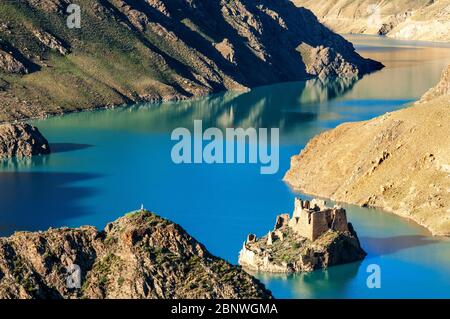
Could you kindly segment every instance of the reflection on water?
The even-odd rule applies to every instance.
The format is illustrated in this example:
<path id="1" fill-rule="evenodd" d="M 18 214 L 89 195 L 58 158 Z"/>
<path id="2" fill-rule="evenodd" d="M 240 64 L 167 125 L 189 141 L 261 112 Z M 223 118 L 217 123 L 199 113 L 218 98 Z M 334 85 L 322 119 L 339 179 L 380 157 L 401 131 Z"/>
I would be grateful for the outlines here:
<path id="1" fill-rule="evenodd" d="M 366 77 L 364 81 L 358 82 L 357 86 L 363 86 L 363 88 L 357 88 L 351 92 L 349 97 L 353 99 L 366 98 L 402 99 L 406 94 L 413 99 L 417 99 L 425 93 L 429 88 L 437 83 L 443 70 L 450 62 L 450 44 L 413 41 L 400 41 L 387 38 L 371 36 L 347 35 L 346 38 L 354 43 L 356 48 L 363 56 L 382 61 L 386 68 L 381 72 L 374 73 Z"/>
<path id="2" fill-rule="evenodd" d="M 257 88 L 247 93 L 237 92 L 229 92 L 213 95 L 200 99 L 177 102 L 137 104 L 133 106 L 118 108 L 112 111 L 88 112 L 69 117 L 71 122 L 86 127 L 120 130 L 131 130 L 145 132 L 168 132 L 179 126 L 191 128 L 195 119 L 202 119 L 204 126 L 221 128 L 230 127 L 278 127 L 283 131 L 288 131 L 304 122 L 314 121 L 317 114 L 323 111 L 312 108 L 311 111 L 302 111 L 302 105 L 310 105 L 314 107 L 323 102 L 329 102 L 350 90 L 356 82 L 356 79 L 340 79 L 323 81 L 316 79 L 303 82 L 292 82 Z M 62 127 L 62 123 L 56 121 L 53 127 Z"/>
<path id="3" fill-rule="evenodd" d="M 350 287 L 349 284 L 356 278 L 362 262 L 356 262 L 347 265 L 335 266 L 325 270 L 318 270 L 313 272 L 294 274 L 274 274 L 260 273 L 246 270 L 251 274 L 255 276 L 267 285 L 273 290 L 280 291 L 286 291 L 286 294 L 282 293 L 277 296 L 279 298 L 288 298 L 294 295 L 304 298 L 332 298 L 336 296 L 345 296 Z"/>
<path id="4" fill-rule="evenodd" d="M 0 159 L 0 163 L 1 171 L 15 171 L 21 168 L 30 167 L 36 167 L 45 166 L 48 160 L 48 156 L 38 156 L 32 158 L 26 157 L 16 158 Z"/>
<path id="5" fill-rule="evenodd" d="M 366 56 L 376 56 L 389 67 L 357 81 L 311 81 L 289 83 L 257 88 L 245 93 L 228 92 L 192 101 L 156 104 L 145 104 L 111 110 L 88 112 L 47 119 L 34 122 L 49 140 L 54 151 L 51 155 L 22 160 L 17 159 L 1 161 L 0 187 L 0 235 L 6 235 L 16 230 L 42 230 L 50 227 L 92 225 L 102 228 L 107 223 L 144 204 L 148 208 L 180 224 L 213 253 L 234 263 L 243 241 L 251 230 L 262 236 L 273 226 L 274 215 L 291 211 L 294 195 L 281 180 L 289 165 L 291 156 L 298 153 L 310 138 L 323 131 L 347 121 L 365 120 L 396 109 L 414 100 L 438 81 L 442 70 L 450 61 L 450 54 L 442 55 L 441 48 L 399 49 L 395 47 L 379 49 L 380 40 L 361 38 L 361 49 Z M 450 241 L 433 239 L 419 226 L 391 214 L 346 205 L 351 220 L 368 255 L 361 263 L 346 265 L 312 273 L 286 277 L 257 274 L 278 297 L 294 298 L 331 297 L 343 298 L 388 297 L 450 297 Z M 169 135 L 175 127 L 191 127 L 195 119 L 202 119 L 204 127 L 281 127 L 280 170 L 276 175 L 259 175 L 259 165 L 174 165 L 169 155 L 173 144 Z M 366 268 L 373 262 L 382 267 L 382 289 L 371 290 L 366 287 Z M 423 59 L 431 49 L 429 59 Z"/>

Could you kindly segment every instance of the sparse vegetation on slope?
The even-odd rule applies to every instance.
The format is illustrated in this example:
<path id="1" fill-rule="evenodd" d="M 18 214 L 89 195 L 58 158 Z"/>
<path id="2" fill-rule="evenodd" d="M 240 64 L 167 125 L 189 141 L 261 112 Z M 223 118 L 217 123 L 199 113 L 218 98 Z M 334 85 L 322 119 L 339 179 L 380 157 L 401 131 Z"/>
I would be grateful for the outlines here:
<path id="1" fill-rule="evenodd" d="M 239 268 L 210 254 L 203 245 L 198 242 L 177 225 L 144 210 L 129 214 L 106 226 L 103 232 L 91 227 L 53 229 L 43 232 L 18 232 L 8 238 L 0 238 L 0 298 L 43 298 L 47 299 L 70 298 L 264 298 L 272 298 L 271 293 L 258 281 Z M 80 267 L 82 280 L 80 288 L 68 286 L 66 280 L 70 267 L 75 264 Z"/>
<path id="2" fill-rule="evenodd" d="M 66 24 L 67 15 L 65 9 L 69 3 L 65 0 L 19 0 L 3 2 L 0 9 L 0 122 L 140 101 L 182 99 L 225 90 L 245 90 L 250 87 L 284 81 L 298 80 L 321 75 L 358 77 L 363 74 L 381 68 L 381 64 L 360 57 L 349 42 L 322 26 L 311 12 L 283 0 L 232 0 L 228 1 L 148 0 L 78 0 L 82 12 L 80 29 L 69 29 Z M 306 66 L 302 56 L 308 51 L 320 53 L 311 66 Z"/>

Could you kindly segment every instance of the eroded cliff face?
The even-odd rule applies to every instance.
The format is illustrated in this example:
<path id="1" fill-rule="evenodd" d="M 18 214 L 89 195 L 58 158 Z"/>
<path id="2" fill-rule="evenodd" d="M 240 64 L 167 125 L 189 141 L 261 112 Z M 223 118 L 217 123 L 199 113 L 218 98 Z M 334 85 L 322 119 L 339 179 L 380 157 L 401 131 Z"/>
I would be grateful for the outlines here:
<path id="1" fill-rule="evenodd" d="M 19 61 L 15 58 L 14 58 L 13 54 L 0 49 L 0 69 L 4 72 L 10 74 L 24 74 L 28 73 L 28 71 L 26 67 Z"/>
<path id="2" fill-rule="evenodd" d="M 140 211 L 135 213 L 131 213 L 106 226 L 102 232 L 91 227 L 51 229 L 44 232 L 18 232 L 8 238 L 0 238 L 0 298 L 196 298 L 271 298 L 271 293 L 258 281 L 240 269 L 210 254 L 205 247 L 190 236 L 178 225 L 145 211 Z M 68 271 L 74 264 L 79 266 L 81 271 L 81 288 L 77 288 L 72 279 L 67 286 Z"/>
<path id="3" fill-rule="evenodd" d="M 291 158 L 291 167 L 283 179 L 295 189 L 340 201 L 366 206 L 379 207 L 411 219 L 426 227 L 435 235 L 450 235 L 450 121 L 449 68 L 443 74 L 441 82 L 426 94 L 422 100 L 413 106 L 378 117 L 369 121 L 343 124 L 332 130 L 323 133 L 312 139 L 301 153 Z"/>
<path id="4" fill-rule="evenodd" d="M 382 68 L 381 64 L 361 57 L 355 51 L 352 44 L 320 24 L 314 14 L 307 9 L 295 7 L 291 2 L 283 0 L 212 0 L 208 1 L 190 0 L 111 0 L 107 1 L 81 0 L 76 3 L 81 7 L 81 29 L 67 28 L 65 10 L 69 2 L 64 0 L 20 0 L 4 2 L 0 10 L 0 121 L 54 114 L 89 108 L 144 101 L 183 99 L 226 90 L 246 90 L 251 87 L 285 81 L 301 80 L 311 77 L 355 77 Z"/>
<path id="5" fill-rule="evenodd" d="M 50 154 L 50 147 L 47 141 L 37 128 L 28 124 L 20 124 L 6 124 L 0 125 L 0 158 L 21 157 L 28 157 L 36 155 Z"/>
<path id="6" fill-rule="evenodd" d="M 425 0 L 397 0 L 393 1 L 375 0 L 339 0 L 335 1 L 307 0 L 291 0 L 298 6 L 303 6 L 311 10 L 318 16 L 319 20 L 336 32 L 343 33 L 354 33 L 386 35 L 393 38 L 413 40 L 441 41 L 445 42 L 450 41 L 450 0 L 437 0 L 433 1 Z"/>

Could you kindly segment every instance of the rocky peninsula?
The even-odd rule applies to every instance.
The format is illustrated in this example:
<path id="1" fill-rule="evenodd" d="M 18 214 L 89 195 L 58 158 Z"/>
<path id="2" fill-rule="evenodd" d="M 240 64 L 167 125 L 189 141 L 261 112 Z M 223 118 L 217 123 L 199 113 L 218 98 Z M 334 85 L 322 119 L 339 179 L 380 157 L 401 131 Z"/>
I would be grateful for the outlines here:
<path id="1" fill-rule="evenodd" d="M 18 123 L 14 124 L 6 124 L 0 125 L 0 158 L 21 157 L 28 157 L 36 155 L 44 155 L 50 153 L 50 147 L 47 140 L 45 138 L 36 127 L 28 124 Z"/>
<path id="2" fill-rule="evenodd" d="M 212 298 L 272 298 L 271 293 L 257 280 L 240 269 L 210 254 L 207 249 L 178 225 L 145 210 L 140 210 L 129 214 L 107 225 L 103 231 L 87 226 L 74 229 L 65 228 L 48 230 L 43 232 L 17 232 L 9 238 L 0 238 L 0 298 L 29 298 L 38 299 L 83 298 Z M 79 286 L 68 283 L 68 276 L 73 274 L 74 264 L 79 268 Z"/>
<path id="3" fill-rule="evenodd" d="M 450 76 L 450 66 L 443 73 L 440 83 L 424 95 L 420 101 L 401 110 L 389 113 L 368 121 L 343 124 L 334 129 L 325 132 L 313 138 L 299 155 L 292 157 L 291 166 L 283 179 L 295 189 L 311 194 L 339 201 L 380 208 L 411 219 L 427 228 L 435 235 L 450 236 Z"/>
<path id="4" fill-rule="evenodd" d="M 356 77 L 383 68 L 382 64 L 362 57 L 356 52 L 352 44 L 322 25 L 310 10 L 296 7 L 292 2 L 284 0 L 235 0 L 229 1 L 211 0 L 207 1 L 195 0 L 113 0 L 109 1 L 81 0 L 77 2 L 82 12 L 81 28 L 68 29 L 66 9 L 70 2 L 65 0 L 21 0 L 4 2 L 0 9 L 0 122 L 65 113 L 87 109 L 148 101 L 185 99 L 227 90 L 247 90 L 252 87 L 286 81 L 302 80 L 315 77 Z"/>
<path id="5" fill-rule="evenodd" d="M 336 265 L 353 262 L 364 259 L 366 254 L 362 248 L 352 224 L 347 222 L 346 211 L 340 207 L 329 208 L 324 201 L 315 199 L 311 201 L 303 201 L 295 198 L 295 207 L 291 218 L 288 214 L 282 214 L 277 217 L 274 229 L 265 236 L 258 238 L 253 234 L 249 234 L 247 239 L 244 243 L 239 255 L 239 264 L 250 270 L 275 273 L 284 273 L 307 272 Z"/>
<path id="6" fill-rule="evenodd" d="M 340 33 L 353 33 L 383 35 L 394 38 L 408 40 L 438 41 L 442 42 L 446 42 L 450 41 L 450 0 L 397 0 L 393 1 L 375 0 L 345 0 L 329 1 L 307 0 L 292 0 L 296 5 L 310 9 L 317 15 L 320 21 L 329 27 L 334 31 Z"/>

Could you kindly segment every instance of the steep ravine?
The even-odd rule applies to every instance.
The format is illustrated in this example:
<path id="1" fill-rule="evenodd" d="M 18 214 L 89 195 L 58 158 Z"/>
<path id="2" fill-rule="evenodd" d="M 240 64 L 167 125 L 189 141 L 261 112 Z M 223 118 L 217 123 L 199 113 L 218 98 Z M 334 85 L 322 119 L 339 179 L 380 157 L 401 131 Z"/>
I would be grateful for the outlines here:
<path id="1" fill-rule="evenodd" d="M 313 138 L 299 155 L 292 157 L 290 168 L 283 179 L 294 188 L 303 192 L 336 200 L 366 206 L 379 207 L 415 221 L 429 229 L 435 235 L 450 236 L 450 84 L 450 66 L 444 73 L 439 84 L 424 95 L 420 102 L 401 110 L 389 113 L 368 121 L 343 124 L 334 129 L 325 132 Z"/>

